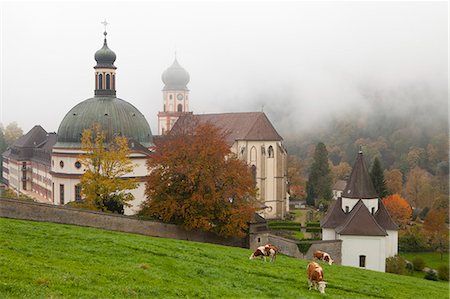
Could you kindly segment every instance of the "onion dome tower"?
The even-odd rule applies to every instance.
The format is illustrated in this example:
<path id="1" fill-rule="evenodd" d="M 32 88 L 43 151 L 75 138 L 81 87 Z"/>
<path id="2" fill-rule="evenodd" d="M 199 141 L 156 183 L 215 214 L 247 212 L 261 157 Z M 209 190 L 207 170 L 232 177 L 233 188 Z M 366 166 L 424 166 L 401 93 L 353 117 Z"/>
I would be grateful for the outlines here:
<path id="1" fill-rule="evenodd" d="M 105 29 L 103 47 L 96 52 L 94 57 L 97 63 L 94 67 L 95 73 L 95 96 L 79 103 L 68 112 L 60 124 L 57 135 L 57 142 L 53 148 L 81 148 L 81 137 L 84 130 L 91 127 L 94 123 L 98 123 L 106 134 L 106 142 L 110 142 L 118 135 L 127 137 L 128 139 L 139 143 L 146 148 L 153 146 L 153 139 L 150 127 L 144 116 L 138 109 L 128 102 L 116 97 L 116 67 L 113 65 L 116 59 L 116 55 L 108 46 L 106 37 L 107 33 Z"/>
<path id="2" fill-rule="evenodd" d="M 191 113 L 189 110 L 189 89 L 186 87 L 190 80 L 189 74 L 179 63 L 175 57 L 173 64 L 163 72 L 161 77 L 163 82 L 165 85 L 162 91 L 163 93 L 163 111 L 158 113 L 158 131 L 159 135 L 163 135 L 169 132 L 179 117 L 185 114 Z"/>

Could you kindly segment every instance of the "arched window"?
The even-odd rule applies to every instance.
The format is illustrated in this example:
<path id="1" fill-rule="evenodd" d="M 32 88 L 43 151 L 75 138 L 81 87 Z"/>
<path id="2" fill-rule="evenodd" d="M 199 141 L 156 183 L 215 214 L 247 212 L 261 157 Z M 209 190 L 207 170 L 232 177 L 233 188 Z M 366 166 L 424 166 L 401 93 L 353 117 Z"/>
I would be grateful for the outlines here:
<path id="1" fill-rule="evenodd" d="M 171 100 L 173 99 L 172 94 L 169 95 L 169 96 L 170 101 Z"/>
<path id="2" fill-rule="evenodd" d="M 178 112 L 182 112 L 182 104 L 178 104 L 177 109 Z"/>
<path id="3" fill-rule="evenodd" d="M 115 76 L 113 73 L 112 78 L 112 89 L 115 90 Z"/>
<path id="4" fill-rule="evenodd" d="M 372 216 L 375 212 L 375 207 L 372 207 L 371 210 L 371 211 Z"/>
<path id="5" fill-rule="evenodd" d="M 252 165 L 251 168 L 251 172 L 253 180 L 254 187 L 256 187 L 256 178 L 257 170 L 255 165 Z"/>
<path id="6" fill-rule="evenodd" d="M 98 89 L 103 89 L 103 75 L 101 74 L 99 74 L 99 81 L 98 85 L 99 83 Z"/>
<path id="7" fill-rule="evenodd" d="M 273 158 L 274 156 L 274 151 L 272 146 L 269 146 L 268 150 L 268 154 L 269 158 Z"/>
<path id="8" fill-rule="evenodd" d="M 110 88 L 110 74 L 106 74 L 106 89 L 109 90 Z"/>
<path id="9" fill-rule="evenodd" d="M 364 255 L 360 255 L 359 258 L 359 267 L 366 267 L 366 256 Z"/>
<path id="10" fill-rule="evenodd" d="M 166 110 L 166 105 L 164 103 L 163 108 L 164 113 Z"/>
<path id="11" fill-rule="evenodd" d="M 257 160 L 257 152 L 255 147 L 254 146 L 251 148 L 250 155 L 250 161 L 252 162 L 256 162 Z"/>
<path id="12" fill-rule="evenodd" d="M 77 201 L 77 202 L 81 201 L 81 187 L 78 183 L 76 186 L 75 184 L 75 201 Z"/>
<path id="13" fill-rule="evenodd" d="M 345 213 L 349 213 L 349 206 L 345 206 Z"/>

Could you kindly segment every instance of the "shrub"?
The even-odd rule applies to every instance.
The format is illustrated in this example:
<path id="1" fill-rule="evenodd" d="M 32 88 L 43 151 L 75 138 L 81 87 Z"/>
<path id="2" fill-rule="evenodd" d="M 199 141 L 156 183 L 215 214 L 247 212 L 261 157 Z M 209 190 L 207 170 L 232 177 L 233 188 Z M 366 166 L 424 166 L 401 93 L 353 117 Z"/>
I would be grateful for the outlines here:
<path id="1" fill-rule="evenodd" d="M 422 271 L 423 270 L 425 266 L 425 262 L 424 261 L 421 257 L 415 257 L 412 262 L 413 264 L 414 270 L 418 271 Z"/>
<path id="2" fill-rule="evenodd" d="M 426 217 L 430 209 L 429 207 L 425 207 L 419 214 L 420 219 L 424 220 Z"/>
<path id="3" fill-rule="evenodd" d="M 441 265 L 438 270 L 438 278 L 441 280 L 449 281 L 449 266 L 445 265 Z"/>
<path id="4" fill-rule="evenodd" d="M 426 273 L 424 278 L 428 280 L 438 281 L 436 280 L 438 280 L 438 276 L 437 271 L 433 269 L 429 269 Z"/>
<path id="5" fill-rule="evenodd" d="M 399 236 L 399 251 L 404 252 L 418 252 L 427 251 L 429 250 L 429 246 L 427 244 L 422 232 L 419 227 L 416 226 L 409 229 L 404 233 Z"/>
<path id="6" fill-rule="evenodd" d="M 405 267 L 408 273 L 412 273 L 414 271 L 414 267 L 412 262 L 408 261 L 406 261 L 406 267 Z"/>
<path id="7" fill-rule="evenodd" d="M 386 272 L 391 273 L 400 274 L 404 274 L 406 269 L 406 263 L 405 259 L 400 256 L 396 255 L 397 256 L 390 257 L 386 259 Z"/>
<path id="8" fill-rule="evenodd" d="M 308 227 L 320 227 L 320 222 L 307 222 L 306 225 Z"/>

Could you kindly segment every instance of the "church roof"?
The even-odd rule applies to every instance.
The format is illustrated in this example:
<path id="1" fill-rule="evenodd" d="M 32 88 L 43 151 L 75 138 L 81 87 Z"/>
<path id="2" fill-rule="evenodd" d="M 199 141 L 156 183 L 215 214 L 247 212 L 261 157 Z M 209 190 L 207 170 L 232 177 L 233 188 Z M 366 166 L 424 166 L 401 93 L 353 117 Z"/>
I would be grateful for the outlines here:
<path id="1" fill-rule="evenodd" d="M 348 183 L 344 180 L 338 180 L 334 185 L 332 188 L 332 190 L 334 190 L 343 191 L 345 188 L 347 184 Z"/>
<path id="2" fill-rule="evenodd" d="M 36 125 L 28 132 L 24 135 L 20 137 L 14 142 L 12 146 L 15 147 L 20 147 L 24 148 L 25 147 L 32 148 L 37 146 L 47 139 L 47 133 L 40 125 Z"/>
<path id="3" fill-rule="evenodd" d="M 346 220 L 340 226 L 336 228 L 336 232 L 342 235 L 350 235 L 373 236 L 386 236 L 387 234 L 384 228 L 379 225 L 373 216 L 362 201 L 363 200 L 359 200 L 348 216 Z"/>
<path id="4" fill-rule="evenodd" d="M 106 142 L 112 142 L 116 136 L 120 135 L 133 139 L 146 147 L 150 147 L 153 143 L 152 135 L 150 127 L 144 115 L 135 107 L 130 103 L 124 100 L 114 97 L 105 97 L 97 96 L 81 102 L 71 109 L 60 123 L 57 140 L 55 147 L 60 148 L 79 148 L 81 145 L 81 139 L 83 131 L 92 127 L 94 123 L 100 124 L 101 128 L 106 134 Z"/>
<path id="5" fill-rule="evenodd" d="M 226 113 L 210 114 L 192 115 L 203 123 L 210 123 L 222 129 L 228 134 L 226 137 L 226 142 L 230 144 L 238 140 L 265 141 L 281 141 L 282 138 L 275 129 L 267 117 L 264 112 L 241 112 L 237 113 Z M 183 117 L 191 117 L 189 114 Z M 182 121 L 177 121 L 178 122 L 182 123 Z"/>
<path id="6" fill-rule="evenodd" d="M 362 152 L 359 152 L 346 187 L 343 192 L 342 197 L 348 198 L 363 199 L 369 199 L 378 198 L 376 191 L 374 187 L 366 166 L 364 160 Z"/>
<path id="7" fill-rule="evenodd" d="M 325 216 L 321 222 L 321 227 L 324 228 L 335 228 L 337 227 L 344 222 L 347 216 L 341 207 L 342 207 L 342 198 L 339 197 L 331 206 L 328 212 Z"/>
<path id="8" fill-rule="evenodd" d="M 375 214 L 375 218 L 380 226 L 381 226 L 386 230 L 397 230 L 400 228 L 395 223 L 390 216 L 383 203 L 380 199 L 379 201 L 378 210 Z"/>

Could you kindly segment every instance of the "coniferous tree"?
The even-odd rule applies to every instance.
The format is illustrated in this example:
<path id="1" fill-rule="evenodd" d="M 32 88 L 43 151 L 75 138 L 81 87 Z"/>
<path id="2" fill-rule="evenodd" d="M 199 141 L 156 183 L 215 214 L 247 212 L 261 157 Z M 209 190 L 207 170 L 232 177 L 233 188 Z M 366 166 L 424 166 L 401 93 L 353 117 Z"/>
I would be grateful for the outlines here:
<path id="1" fill-rule="evenodd" d="M 377 193 L 380 198 L 385 198 L 388 194 L 384 177 L 383 169 L 381 168 L 381 164 L 377 156 L 374 160 L 370 174 L 373 184 Z"/>
<path id="2" fill-rule="evenodd" d="M 321 142 L 317 144 L 313 158 L 313 162 L 310 171 L 308 182 L 308 203 L 317 202 L 317 200 L 325 199 L 326 200 L 331 200 L 332 196 L 332 179 L 331 172 L 329 167 L 328 158 L 328 152 L 324 143 Z"/>

